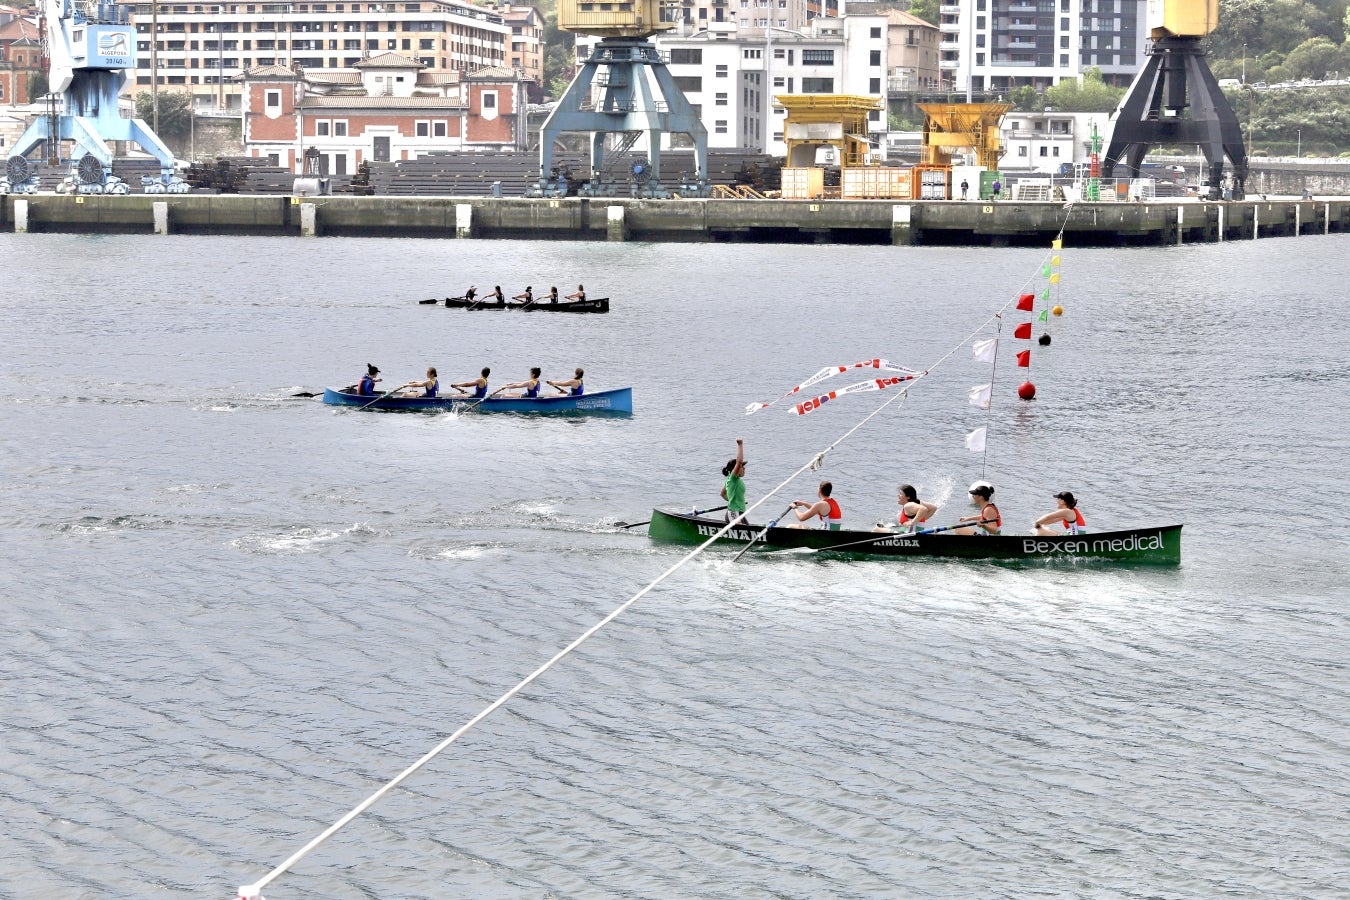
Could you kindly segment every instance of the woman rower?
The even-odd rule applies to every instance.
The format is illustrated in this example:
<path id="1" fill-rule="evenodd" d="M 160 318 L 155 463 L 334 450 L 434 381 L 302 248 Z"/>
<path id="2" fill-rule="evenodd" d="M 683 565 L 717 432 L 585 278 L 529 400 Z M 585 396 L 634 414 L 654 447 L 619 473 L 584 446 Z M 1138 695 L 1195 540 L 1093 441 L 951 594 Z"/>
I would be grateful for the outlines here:
<path id="1" fill-rule="evenodd" d="M 435 367 L 428 367 L 425 381 L 412 381 L 400 386 L 399 391 L 410 388 L 421 388 L 424 392 L 421 396 L 425 398 L 434 398 L 438 395 L 439 385 L 437 371 Z"/>
<path id="2" fill-rule="evenodd" d="M 993 488 L 985 483 L 977 483 L 969 491 L 973 501 L 980 505 L 980 511 L 977 515 L 962 517 L 957 521 L 976 523 L 971 526 L 953 530 L 953 533 L 959 535 L 971 535 L 982 534 L 997 535 L 1001 528 L 1001 514 L 992 501 Z"/>
<path id="3" fill-rule="evenodd" d="M 513 296 L 511 300 L 520 301 L 524 301 L 518 305 L 525 306 L 531 305 L 533 302 L 532 286 L 528 286 L 523 293 Z"/>
<path id="4" fill-rule="evenodd" d="M 820 517 L 821 527 L 831 530 L 840 530 L 842 523 L 842 512 L 838 503 L 831 497 L 832 483 L 827 480 L 821 482 L 818 488 L 818 500 L 813 503 L 794 499 L 792 505 L 799 523 L 804 522 L 814 516 Z M 804 527 L 799 524 L 790 527 Z"/>
<path id="5" fill-rule="evenodd" d="M 1063 491 L 1054 495 L 1057 502 L 1057 509 L 1038 518 L 1035 522 L 1035 533 L 1039 535 L 1053 535 L 1059 533 L 1052 526 L 1058 522 L 1071 535 L 1077 535 L 1084 530 L 1086 524 L 1081 512 L 1077 508 L 1076 499 L 1071 492 Z"/>
<path id="6" fill-rule="evenodd" d="M 572 396 L 582 396 L 584 392 L 583 379 L 585 371 L 581 368 L 576 368 L 574 378 L 565 380 L 555 381 L 546 381 L 547 384 L 554 387 L 564 394 L 569 394 Z"/>
<path id="7" fill-rule="evenodd" d="M 556 305 L 559 299 L 558 288 L 555 286 L 550 287 L 548 301 L 551 304 Z"/>
<path id="8" fill-rule="evenodd" d="M 537 398 L 540 384 L 541 368 L 533 366 L 530 370 L 530 378 L 524 381 L 505 385 L 493 392 L 489 397 L 495 397 L 503 391 L 513 389 L 522 389 L 520 393 L 508 396 L 519 398 Z"/>
<path id="9" fill-rule="evenodd" d="M 938 509 L 936 504 L 919 500 L 915 487 L 908 484 L 904 484 L 899 487 L 897 500 L 900 505 L 900 510 L 897 516 L 897 521 L 899 525 L 909 531 L 915 531 L 925 524 Z"/>
<path id="10" fill-rule="evenodd" d="M 490 303 L 494 305 L 504 305 L 506 301 L 500 285 L 496 285 L 492 291 L 486 295 L 481 303 Z"/>
<path id="11" fill-rule="evenodd" d="M 358 395 L 367 396 L 375 394 L 375 386 L 381 379 L 377 377 L 380 370 L 372 364 L 368 363 L 366 374 L 362 376 L 359 382 L 357 390 Z"/>
<path id="12" fill-rule="evenodd" d="M 578 287 L 577 291 L 566 296 L 565 299 L 570 301 L 574 300 L 576 301 L 585 302 L 586 298 L 586 294 L 584 289 L 584 285 L 578 283 Z"/>
<path id="13" fill-rule="evenodd" d="M 488 378 L 490 374 L 490 367 L 484 367 L 481 371 L 480 377 L 476 379 L 464 382 L 451 384 L 451 387 L 461 391 L 459 393 L 466 393 L 462 388 L 472 387 L 475 389 L 472 396 L 477 399 L 484 399 L 487 395 L 487 390 Z"/>
<path id="14" fill-rule="evenodd" d="M 721 498 L 727 501 L 726 514 L 726 521 L 730 523 L 743 516 L 746 510 L 744 475 L 746 462 L 743 449 L 743 439 L 737 438 L 736 442 L 737 448 L 735 458 L 727 462 L 722 469 L 724 485 L 721 491 Z"/>

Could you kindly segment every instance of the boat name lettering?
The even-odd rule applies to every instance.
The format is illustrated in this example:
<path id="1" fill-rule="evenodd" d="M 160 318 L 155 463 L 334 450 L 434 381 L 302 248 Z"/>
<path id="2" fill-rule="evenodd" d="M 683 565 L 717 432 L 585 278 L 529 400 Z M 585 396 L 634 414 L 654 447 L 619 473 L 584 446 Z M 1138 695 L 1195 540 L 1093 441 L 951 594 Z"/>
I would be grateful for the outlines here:
<path id="1" fill-rule="evenodd" d="M 722 536 L 726 539 L 749 541 L 754 539 L 756 533 L 751 531 L 739 529 L 732 529 Z M 711 537 L 720 530 L 720 526 L 699 524 L 697 530 L 700 536 Z"/>
<path id="2" fill-rule="evenodd" d="M 874 546 L 883 547 L 892 547 L 915 548 L 920 547 L 920 542 L 915 539 L 909 538 L 897 538 L 899 537 L 872 542 Z"/>
<path id="3" fill-rule="evenodd" d="M 584 399 L 576 401 L 576 409 L 588 409 L 611 408 L 610 398 L 594 398 L 592 399 Z"/>
<path id="4" fill-rule="evenodd" d="M 1126 553 L 1159 550 L 1163 549 L 1162 532 L 1150 535 L 1131 535 L 1125 538 L 1097 539 L 1090 540 L 1084 539 L 1056 541 L 1037 540 L 1028 538 L 1023 540 L 1023 554 L 1077 554 Z"/>

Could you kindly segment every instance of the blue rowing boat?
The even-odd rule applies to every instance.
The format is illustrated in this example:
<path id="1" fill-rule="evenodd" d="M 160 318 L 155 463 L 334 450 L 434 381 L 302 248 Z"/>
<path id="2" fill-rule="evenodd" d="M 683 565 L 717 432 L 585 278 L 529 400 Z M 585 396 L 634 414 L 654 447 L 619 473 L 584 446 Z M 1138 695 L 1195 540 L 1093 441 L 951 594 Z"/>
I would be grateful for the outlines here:
<path id="1" fill-rule="evenodd" d="M 592 392 L 577 396 L 559 394 L 534 398 L 498 397 L 479 400 L 465 395 L 453 394 L 436 397 L 365 395 L 357 394 L 354 388 L 335 389 L 326 387 L 323 396 L 323 403 L 331 405 L 390 411 L 439 411 L 450 410 L 547 414 L 569 414 L 632 415 L 632 396 L 630 386 L 606 391 Z"/>

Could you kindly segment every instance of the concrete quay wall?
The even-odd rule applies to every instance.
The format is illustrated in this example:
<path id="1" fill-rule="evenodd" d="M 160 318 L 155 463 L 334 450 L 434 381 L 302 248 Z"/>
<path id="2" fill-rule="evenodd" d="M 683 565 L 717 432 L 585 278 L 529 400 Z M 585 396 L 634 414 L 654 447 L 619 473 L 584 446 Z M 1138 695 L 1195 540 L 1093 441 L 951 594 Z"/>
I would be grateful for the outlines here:
<path id="1" fill-rule="evenodd" d="M 1311 200 L 1254 198 L 1237 202 L 1207 202 L 1185 199 L 1132 203 L 1058 203 L 856 200 L 829 201 L 566 199 L 407 197 L 296 197 L 269 195 L 54 195 L 0 196 L 0 230 L 18 232 L 124 233 L 559 239 L 564 240 L 768 242 L 982 245 L 1041 244 L 1063 230 L 1070 245 L 1160 245 L 1350 231 L 1350 197 Z"/>

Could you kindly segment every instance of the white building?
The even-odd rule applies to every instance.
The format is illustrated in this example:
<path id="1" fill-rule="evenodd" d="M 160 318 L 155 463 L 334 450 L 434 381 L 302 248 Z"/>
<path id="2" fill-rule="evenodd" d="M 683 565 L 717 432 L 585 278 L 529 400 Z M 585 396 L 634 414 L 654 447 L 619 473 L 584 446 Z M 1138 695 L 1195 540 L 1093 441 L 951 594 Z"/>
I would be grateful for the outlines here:
<path id="1" fill-rule="evenodd" d="M 1107 83 L 1127 84 L 1143 65 L 1148 39 L 1145 12 L 1147 0 L 961 0 L 939 6 L 942 56 L 941 66 L 953 89 L 977 92 L 1006 92 L 1021 86 L 1049 87 L 1066 78 L 1078 78 L 1086 68 L 1100 68 Z"/>
<path id="2" fill-rule="evenodd" d="M 1091 129 L 1094 122 L 1104 142 L 1108 134 L 1110 113 L 1015 112 L 1006 114 L 1001 126 L 1001 139 L 1005 152 L 1000 162 L 1000 170 L 1009 173 L 1028 173 L 1057 174 L 1061 166 L 1087 162 L 1090 152 Z"/>

